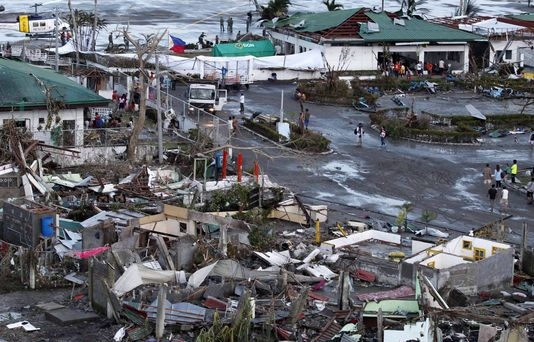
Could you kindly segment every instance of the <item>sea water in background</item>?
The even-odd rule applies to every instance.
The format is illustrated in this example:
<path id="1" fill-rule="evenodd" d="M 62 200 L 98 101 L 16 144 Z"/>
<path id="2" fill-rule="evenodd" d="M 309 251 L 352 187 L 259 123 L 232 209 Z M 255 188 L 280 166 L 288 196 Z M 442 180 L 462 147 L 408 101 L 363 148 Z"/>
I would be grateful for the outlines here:
<path id="1" fill-rule="evenodd" d="M 246 33 L 246 12 L 255 11 L 254 0 L 221 0 L 213 1 L 185 0 L 167 0 L 145 1 L 123 0 L 119 1 L 111 0 L 97 0 L 97 15 L 105 19 L 109 25 L 98 35 L 98 50 L 107 47 L 109 32 L 114 32 L 114 39 L 122 39 L 121 33 L 126 26 L 134 36 L 141 38 L 143 34 L 153 34 L 165 31 L 189 43 L 196 43 L 200 34 L 205 31 L 208 41 L 213 41 L 218 34 L 221 41 L 235 39 L 237 32 Z M 476 5 L 481 8 L 480 15 L 492 15 L 515 14 L 533 11 L 534 7 L 528 8 L 526 0 L 475 0 Z M 426 8 L 427 18 L 451 16 L 459 5 L 460 0 L 431 0 L 420 8 Z M 5 11 L 0 14 L 0 22 L 3 16 L 12 16 L 24 13 L 33 13 L 33 1 L 0 0 L 0 4 L 5 6 Z M 321 0 L 292 0 L 289 9 L 290 14 L 297 12 L 323 11 L 327 9 Z M 58 11 L 64 14 L 68 13 L 67 0 L 42 1 L 42 6 L 38 7 L 39 12 L 48 13 Z M 345 9 L 361 7 L 368 7 L 381 6 L 381 0 L 337 0 L 336 3 L 344 5 Z M 0 42 L 13 41 L 24 39 L 24 34 L 14 31 L 0 30 Z M 71 0 L 73 9 L 78 9 L 91 12 L 94 10 L 94 0 Z M 233 32 L 220 32 L 219 22 L 221 15 L 224 19 L 225 25 L 228 17 L 233 17 Z M 396 11 L 400 9 L 400 3 L 392 0 L 384 0 L 384 6 L 387 11 Z M 268 0 L 258 0 L 260 5 L 266 5 Z M 257 28 L 253 32 L 261 33 L 261 29 Z M 163 39 L 162 45 L 167 44 L 167 40 Z M 258 19 L 256 12 L 253 19 Z"/>

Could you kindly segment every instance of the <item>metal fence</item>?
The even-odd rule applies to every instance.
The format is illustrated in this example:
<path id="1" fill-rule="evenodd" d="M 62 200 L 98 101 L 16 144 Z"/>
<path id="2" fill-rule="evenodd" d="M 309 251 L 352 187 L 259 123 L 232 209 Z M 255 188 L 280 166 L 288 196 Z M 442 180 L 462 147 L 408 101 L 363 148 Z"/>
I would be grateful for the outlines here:
<path id="1" fill-rule="evenodd" d="M 226 120 L 196 107 L 189 107 L 187 102 L 164 92 L 160 107 L 162 114 L 162 133 L 164 142 L 171 141 L 177 137 L 175 130 L 183 132 L 198 128 L 202 134 L 210 138 L 215 146 L 222 146 L 228 144 L 231 136 L 231 124 Z M 122 145 L 127 145 L 132 129 L 125 127 L 108 128 L 64 129 L 58 128 L 47 131 L 37 131 L 33 132 L 35 138 L 51 145 L 69 148 L 74 147 L 102 147 Z M 139 144 L 150 144 L 157 143 L 158 139 L 157 128 L 144 127 L 139 136 Z M 112 108 L 92 108 L 91 113 L 92 118 L 98 112 L 106 117 L 111 113 L 115 114 Z M 153 99 L 147 99 L 147 106 L 156 108 L 157 104 Z M 172 118 L 177 125 L 172 126 Z M 135 113 L 130 113 L 133 117 L 135 117 Z"/>
<path id="2" fill-rule="evenodd" d="M 180 126 L 180 130 L 185 132 L 192 128 L 198 128 L 204 135 L 209 137 L 213 141 L 214 145 L 218 145 L 222 146 L 228 144 L 230 140 L 232 130 L 228 120 L 207 112 L 200 108 L 194 107 L 190 107 L 186 101 L 181 99 L 166 92 L 162 92 L 161 99 L 161 103 L 160 107 L 165 119 L 169 120 L 172 115 L 176 115 L 176 119 Z M 156 108 L 158 103 L 152 99 L 147 99 L 147 105 Z"/>

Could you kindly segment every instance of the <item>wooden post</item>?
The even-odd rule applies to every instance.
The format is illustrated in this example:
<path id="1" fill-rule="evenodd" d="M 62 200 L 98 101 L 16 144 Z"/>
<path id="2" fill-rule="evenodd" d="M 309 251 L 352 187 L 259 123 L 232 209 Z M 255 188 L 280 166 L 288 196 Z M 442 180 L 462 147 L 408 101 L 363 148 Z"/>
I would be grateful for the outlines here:
<path id="1" fill-rule="evenodd" d="M 524 262 L 523 264 L 524 258 L 524 254 L 527 247 L 527 235 L 528 227 L 526 222 L 523 222 L 522 231 L 522 240 L 520 246 L 520 261 L 519 259 L 520 264 L 520 268 L 523 272 L 523 268 Z"/>
<path id="2" fill-rule="evenodd" d="M 29 260 L 28 265 L 29 285 L 30 289 L 34 290 L 36 286 L 36 267 L 34 257 L 34 250 L 29 248 L 28 252 Z"/>
<path id="3" fill-rule="evenodd" d="M 378 342 L 383 342 L 383 316 L 382 309 L 380 308 L 378 309 L 377 318 L 377 338 Z"/>
<path id="4" fill-rule="evenodd" d="M 321 242 L 320 222 L 319 220 L 320 219 L 316 219 L 315 224 L 315 239 L 317 244 L 319 245 Z"/>
<path id="5" fill-rule="evenodd" d="M 228 242 L 227 231 L 228 227 L 225 225 L 221 225 L 220 228 L 219 247 L 220 250 L 223 256 L 226 257 L 227 255 L 227 246 Z"/>
<path id="6" fill-rule="evenodd" d="M 156 337 L 160 342 L 163 337 L 164 333 L 165 319 L 165 306 L 167 294 L 167 284 L 160 285 L 158 296 L 157 316 L 156 319 Z"/>

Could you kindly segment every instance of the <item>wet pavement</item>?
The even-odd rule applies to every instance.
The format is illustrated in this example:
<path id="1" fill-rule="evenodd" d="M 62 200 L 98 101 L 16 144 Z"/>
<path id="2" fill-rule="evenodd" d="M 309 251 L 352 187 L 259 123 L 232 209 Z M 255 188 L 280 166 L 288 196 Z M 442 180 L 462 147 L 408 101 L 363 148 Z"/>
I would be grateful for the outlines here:
<path id="1" fill-rule="evenodd" d="M 326 106 L 310 103 L 305 103 L 311 112 L 310 129 L 321 132 L 331 141 L 332 154 L 314 155 L 290 152 L 276 147 L 266 141 L 253 137 L 242 129 L 231 141 L 234 146 L 257 146 L 256 150 L 241 150 L 245 157 L 244 170 L 251 169 L 254 157 L 258 159 L 263 172 L 269 175 L 272 180 L 287 187 L 304 198 L 306 203 L 329 205 L 329 224 L 333 225 L 337 222 L 381 214 L 393 223 L 401 205 L 406 202 L 413 202 L 414 208 L 409 215 L 410 220 L 420 221 L 422 210 L 429 210 L 437 213 L 438 217 L 432 221 L 433 225 L 464 233 L 500 218 L 500 213 L 490 213 L 485 187 L 482 182 L 482 169 L 485 163 L 505 165 L 516 158 L 520 169 L 534 166 L 533 151 L 528 144 L 528 135 L 518 135 L 518 142 L 511 136 L 495 139 L 487 138 L 478 146 L 436 145 L 389 139 L 385 147 L 381 147 L 378 133 L 370 129 L 368 114 L 356 111 L 352 107 Z M 521 100 L 501 101 L 484 97 L 468 92 L 450 92 L 431 95 L 419 95 L 415 97 L 414 107 L 417 113 L 422 109 L 432 113 L 467 114 L 464 105 L 470 102 L 484 114 L 517 112 L 520 107 Z M 280 111 L 281 95 L 283 90 L 285 118 L 296 120 L 300 105 L 291 97 L 296 84 L 280 83 L 253 84 L 249 90 L 245 90 L 246 102 L 246 116 L 258 110 L 265 114 L 279 115 Z M 506 240 L 517 243 L 523 222 L 534 222 L 534 211 L 532 206 L 527 205 L 523 194 L 511 191 L 509 212 L 513 217 L 505 221 L 511 230 Z M 230 101 L 221 116 L 235 115 L 240 117 L 238 99 L 239 93 L 235 91 L 229 94 Z M 359 121 L 365 124 L 365 133 L 362 146 L 358 146 L 353 131 Z M 380 99 L 380 105 L 394 107 L 393 103 L 387 95 Z M 405 103 L 413 104 L 408 96 Z"/>

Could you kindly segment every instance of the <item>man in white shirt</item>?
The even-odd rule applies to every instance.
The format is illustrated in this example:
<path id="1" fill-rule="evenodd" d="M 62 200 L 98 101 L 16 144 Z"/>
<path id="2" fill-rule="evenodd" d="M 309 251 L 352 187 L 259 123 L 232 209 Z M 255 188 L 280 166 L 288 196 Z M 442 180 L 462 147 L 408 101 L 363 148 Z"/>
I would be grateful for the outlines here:
<path id="1" fill-rule="evenodd" d="M 443 74 L 445 67 L 445 63 L 443 59 L 440 59 L 438 63 L 439 71 L 441 75 Z"/>
<path id="2" fill-rule="evenodd" d="M 502 213 L 506 213 L 508 208 L 508 202 L 509 192 L 504 185 L 502 188 L 500 204 L 501 206 L 501 211 Z"/>
<path id="3" fill-rule="evenodd" d="M 240 112 L 243 113 L 244 113 L 244 109 L 245 97 L 243 93 L 241 93 L 239 103 L 240 101 Z"/>

